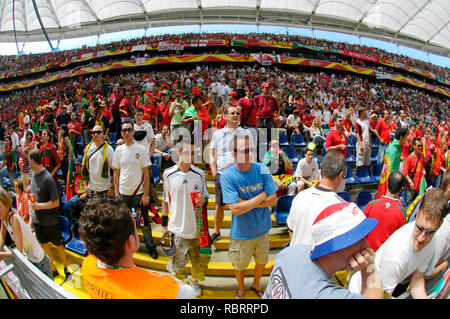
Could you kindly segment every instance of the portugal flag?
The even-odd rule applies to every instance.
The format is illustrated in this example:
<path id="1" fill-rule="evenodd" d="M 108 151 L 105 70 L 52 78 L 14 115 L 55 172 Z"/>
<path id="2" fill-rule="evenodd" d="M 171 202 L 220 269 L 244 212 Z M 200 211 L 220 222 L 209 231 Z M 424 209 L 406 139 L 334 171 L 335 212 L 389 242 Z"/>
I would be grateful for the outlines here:
<path id="1" fill-rule="evenodd" d="M 387 190 L 388 184 L 388 180 L 391 172 L 398 170 L 400 165 L 401 146 L 398 140 L 394 139 L 389 145 L 386 150 L 383 164 L 383 168 L 381 173 L 380 182 L 378 188 L 377 194 L 376 195 L 376 199 L 378 199 L 385 195 Z"/>

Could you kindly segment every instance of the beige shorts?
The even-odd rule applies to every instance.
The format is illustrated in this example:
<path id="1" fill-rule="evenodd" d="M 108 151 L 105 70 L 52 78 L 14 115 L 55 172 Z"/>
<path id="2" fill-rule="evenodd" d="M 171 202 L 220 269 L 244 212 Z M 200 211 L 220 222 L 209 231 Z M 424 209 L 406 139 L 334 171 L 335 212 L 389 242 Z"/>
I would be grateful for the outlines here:
<path id="1" fill-rule="evenodd" d="M 356 166 L 370 166 L 371 164 L 371 152 L 372 152 L 370 147 L 368 144 L 364 144 L 364 150 L 365 151 L 361 152 L 360 147 L 358 142 L 356 145 Z"/>
<path id="2" fill-rule="evenodd" d="M 270 248 L 269 233 L 256 238 L 247 240 L 237 240 L 231 239 L 229 249 L 229 256 L 231 261 L 233 265 L 236 270 L 245 270 L 248 266 L 252 257 L 253 256 L 256 263 L 265 265 L 269 259 L 269 250 Z"/>

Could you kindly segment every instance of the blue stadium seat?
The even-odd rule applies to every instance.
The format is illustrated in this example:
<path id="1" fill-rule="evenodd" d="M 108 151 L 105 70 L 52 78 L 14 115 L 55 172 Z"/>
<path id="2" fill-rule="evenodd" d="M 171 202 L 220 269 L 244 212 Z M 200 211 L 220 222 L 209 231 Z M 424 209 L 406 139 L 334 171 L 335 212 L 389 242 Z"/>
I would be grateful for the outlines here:
<path id="1" fill-rule="evenodd" d="M 63 194 L 63 191 L 62 186 L 60 181 L 57 182 L 57 187 L 59 192 L 60 198 L 60 205 L 64 205 L 66 202 L 66 196 L 67 195 Z"/>
<path id="2" fill-rule="evenodd" d="M 291 146 L 291 143 L 290 143 L 286 134 L 281 134 L 280 132 L 279 137 L 279 142 L 280 146 L 284 147 L 288 147 Z"/>
<path id="3" fill-rule="evenodd" d="M 154 184 L 158 184 L 160 180 L 160 171 L 159 167 L 155 164 L 151 164 L 153 173 Z"/>
<path id="4" fill-rule="evenodd" d="M 295 196 L 289 195 L 281 195 L 277 200 L 277 202 L 274 210 L 275 212 L 275 217 L 277 221 L 278 225 L 284 225 L 286 224 L 286 220 L 289 214 L 292 203 L 292 199 L 293 200 Z"/>
<path id="5" fill-rule="evenodd" d="M 286 148 L 282 148 L 282 149 L 286 154 L 294 165 L 298 163 L 299 161 L 298 155 L 296 149 L 293 147 L 284 147 Z"/>
<path id="6" fill-rule="evenodd" d="M 80 224 L 79 222 L 75 222 L 73 226 L 72 231 L 73 236 L 71 240 L 65 245 L 66 248 L 71 251 L 79 254 L 85 256 L 87 256 L 88 253 L 85 245 L 83 241 L 81 240 L 79 230 Z"/>
<path id="7" fill-rule="evenodd" d="M 373 148 L 372 146 L 371 155 L 371 162 L 377 162 L 378 154 L 378 148 Z"/>
<path id="8" fill-rule="evenodd" d="M 292 134 L 291 137 L 291 145 L 295 147 L 305 147 L 306 145 L 304 138 L 305 137 L 301 134 Z"/>
<path id="9" fill-rule="evenodd" d="M 371 171 L 371 175 L 373 179 L 377 182 L 381 181 L 380 180 L 382 169 L 382 165 L 374 164 L 376 165 L 372 165 Z"/>
<path id="10" fill-rule="evenodd" d="M 68 219 L 64 216 L 60 215 L 60 226 L 62 235 L 64 239 L 64 244 L 67 244 L 72 238 L 72 234 L 70 230 L 70 223 Z"/>
<path id="11" fill-rule="evenodd" d="M 351 197 L 349 192 L 343 191 L 345 192 L 338 192 L 337 194 L 345 200 L 345 201 L 350 202 L 351 202 Z"/>
<path id="12" fill-rule="evenodd" d="M 346 185 L 355 185 L 360 183 L 359 180 L 354 177 L 352 168 L 350 167 L 352 166 L 347 165 L 346 180 Z"/>
<path id="13" fill-rule="evenodd" d="M 363 166 L 359 167 L 357 165 L 355 173 L 355 178 L 360 181 L 359 182 L 364 184 L 377 182 L 369 175 L 369 170 L 367 166 Z"/>
<path id="14" fill-rule="evenodd" d="M 346 162 L 349 163 L 356 163 L 356 159 L 354 155 L 353 156 L 354 149 L 352 149 L 347 147 L 347 151 Z"/>
<path id="15" fill-rule="evenodd" d="M 372 196 L 370 192 L 366 190 L 361 190 L 363 191 L 359 191 L 356 196 L 356 205 L 362 210 L 364 210 L 368 203 L 372 200 Z"/>

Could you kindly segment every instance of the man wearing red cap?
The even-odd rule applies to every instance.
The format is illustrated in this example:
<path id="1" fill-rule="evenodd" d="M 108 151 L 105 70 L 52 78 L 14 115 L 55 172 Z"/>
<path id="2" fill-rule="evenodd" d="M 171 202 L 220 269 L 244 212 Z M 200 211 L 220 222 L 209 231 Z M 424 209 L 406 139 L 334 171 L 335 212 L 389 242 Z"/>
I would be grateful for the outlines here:
<path id="1" fill-rule="evenodd" d="M 153 126 L 155 126 L 155 114 L 156 112 L 155 107 L 152 101 L 152 96 L 150 92 L 146 91 L 144 94 L 143 101 L 143 105 L 142 103 L 139 107 L 144 110 L 144 116 L 143 120 L 146 121 Z"/>
<path id="2" fill-rule="evenodd" d="M 112 132 L 119 132 L 120 130 L 120 122 L 121 124 L 119 108 L 121 102 L 123 98 L 123 95 L 119 93 L 119 89 L 118 85 L 113 86 L 113 91 L 109 98 L 110 104 L 110 109 L 114 120 L 112 130 Z"/>
<path id="3" fill-rule="evenodd" d="M 263 83 L 261 86 L 261 94 L 254 98 L 254 104 L 256 108 L 257 112 L 257 117 L 258 127 L 267 129 L 267 141 L 272 141 L 271 130 L 274 126 L 274 117 L 275 111 L 279 109 L 279 105 L 277 100 L 271 93 L 271 86 L 267 83 Z"/>

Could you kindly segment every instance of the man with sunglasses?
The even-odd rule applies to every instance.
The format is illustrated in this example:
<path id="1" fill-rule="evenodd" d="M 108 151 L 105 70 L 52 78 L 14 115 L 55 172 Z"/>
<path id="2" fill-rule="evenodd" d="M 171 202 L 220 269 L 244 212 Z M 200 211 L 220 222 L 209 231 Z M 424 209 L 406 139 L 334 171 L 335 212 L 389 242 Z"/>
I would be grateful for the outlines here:
<path id="1" fill-rule="evenodd" d="M 232 214 L 229 253 L 230 259 L 235 269 L 235 274 L 239 287 L 234 299 L 243 299 L 246 290 L 244 282 L 245 271 L 253 255 L 255 261 L 254 276 L 251 288 L 262 298 L 263 291 L 259 284 L 269 257 L 270 244 L 269 239 L 269 232 L 272 226 L 269 207 L 275 206 L 277 201 L 276 193 L 278 189 L 267 167 L 261 163 L 254 162 L 255 150 L 251 135 L 235 134 L 229 146 L 233 151 L 233 156 L 235 160 L 235 164 L 227 169 L 220 178 L 223 192 L 223 203 L 228 204 Z"/>
<path id="2" fill-rule="evenodd" d="M 416 220 L 405 225 L 392 234 L 376 252 L 375 265 L 381 276 L 381 280 L 383 285 L 383 289 L 394 297 L 397 297 L 404 292 L 409 283 L 411 295 L 414 299 L 425 298 L 432 298 L 433 295 L 428 296 L 425 289 L 425 273 L 431 262 L 436 246 L 436 242 L 432 240 L 436 232 L 440 228 L 447 213 L 447 199 L 444 190 L 434 188 L 427 191 L 424 195 Z M 358 292 L 361 281 L 360 274 L 356 273 L 351 279 L 349 289 L 354 292 Z"/>
<path id="3" fill-rule="evenodd" d="M 128 207 L 137 209 L 139 205 L 145 206 L 149 205 L 149 173 L 148 168 L 151 164 L 148 151 L 141 145 L 137 144 L 134 140 L 134 123 L 130 120 L 123 120 L 121 133 L 125 143 L 115 149 L 112 165 L 114 172 L 113 181 L 115 196 L 124 200 Z"/>
<path id="4" fill-rule="evenodd" d="M 84 155 L 82 165 L 82 171 L 84 186 L 89 197 L 105 196 L 111 187 L 111 181 L 110 166 L 113 160 L 114 154 L 114 150 L 105 140 L 105 135 L 103 129 L 100 125 L 95 125 L 92 130 L 92 141 L 88 144 L 84 150 Z"/>

